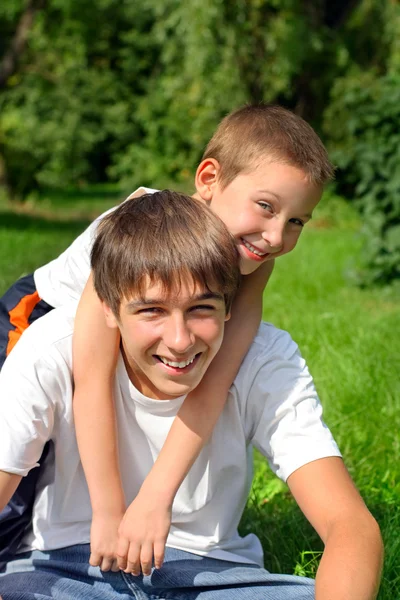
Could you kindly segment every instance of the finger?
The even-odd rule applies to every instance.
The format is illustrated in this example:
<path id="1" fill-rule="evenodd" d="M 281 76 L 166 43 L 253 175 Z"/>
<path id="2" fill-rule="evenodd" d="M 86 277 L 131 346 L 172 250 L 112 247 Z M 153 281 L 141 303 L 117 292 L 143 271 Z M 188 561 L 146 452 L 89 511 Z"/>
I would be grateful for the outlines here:
<path id="1" fill-rule="evenodd" d="M 127 566 L 125 571 L 130 573 L 136 576 L 140 575 L 140 546 L 137 544 L 131 542 L 129 546 L 129 550 L 127 560 Z"/>
<path id="2" fill-rule="evenodd" d="M 153 561 L 153 544 L 150 542 L 146 542 L 141 546 L 140 557 L 140 562 L 141 568 L 143 575 L 150 575 L 151 573 Z"/>
<path id="3" fill-rule="evenodd" d="M 100 567 L 102 571 L 106 572 L 111 570 L 114 560 L 112 557 L 103 557 L 103 559 Z"/>
<path id="4" fill-rule="evenodd" d="M 135 563 L 131 563 L 128 559 L 126 568 L 124 570 L 125 573 L 131 574 L 134 576 L 139 576 L 140 574 L 140 564 L 139 562 Z"/>
<path id="5" fill-rule="evenodd" d="M 118 572 L 120 570 L 119 568 L 117 559 L 114 559 L 111 567 L 111 571 L 114 572 Z"/>
<path id="6" fill-rule="evenodd" d="M 164 561 L 165 553 L 165 542 L 163 539 L 162 541 L 156 542 L 154 544 L 154 549 L 153 547 L 154 555 L 154 565 L 156 569 L 160 569 L 161 568 Z"/>
<path id="7" fill-rule="evenodd" d="M 125 538 L 119 538 L 117 548 L 117 561 L 119 569 L 124 570 L 126 569 L 127 563 L 127 557 L 129 549 L 129 541 Z"/>
<path id="8" fill-rule="evenodd" d="M 91 552 L 89 560 L 89 564 L 92 566 L 96 567 L 101 565 L 103 557 L 102 555 L 96 552 Z"/>

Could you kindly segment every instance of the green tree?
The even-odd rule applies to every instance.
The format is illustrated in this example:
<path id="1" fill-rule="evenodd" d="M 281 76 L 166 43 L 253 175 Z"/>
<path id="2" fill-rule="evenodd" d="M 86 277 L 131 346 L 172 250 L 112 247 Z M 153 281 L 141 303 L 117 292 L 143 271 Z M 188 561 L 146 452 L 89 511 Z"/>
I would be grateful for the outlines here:
<path id="1" fill-rule="evenodd" d="M 318 127 L 333 78 L 340 70 L 340 39 L 337 34 L 359 2 L 337 2 L 334 7 L 328 1 L 272 0 L 196 0 L 186 3 L 175 0 L 148 0 L 144 3 L 154 15 L 154 22 L 149 34 L 157 48 L 158 57 L 148 78 L 146 94 L 139 100 L 135 117 L 143 134 L 139 143 L 135 140 L 114 157 L 114 165 L 109 172 L 114 176 L 135 185 L 141 182 L 160 185 L 180 184 L 184 189 L 189 189 L 194 167 L 200 158 L 203 148 L 222 116 L 244 102 L 279 102 L 301 113 Z M 132 171 L 132 163 L 138 170 Z"/>
<path id="2" fill-rule="evenodd" d="M 0 92 L 5 89 L 10 78 L 14 76 L 18 69 L 21 58 L 26 48 L 29 34 L 37 12 L 44 8 L 45 0 L 28 0 L 20 13 L 19 3 L 12 0 L 5 0 L 1 7 L 0 12 Z M 0 186 L 4 186 L 9 192 L 11 191 L 8 176 L 6 163 L 3 153 L 1 129 L 0 132 Z"/>
<path id="3" fill-rule="evenodd" d="M 105 180 L 112 155 L 130 140 L 139 136 L 134 120 L 136 97 L 143 93 L 143 71 L 148 71 L 152 48 L 145 48 L 141 36 L 148 26 L 149 12 L 112 0 L 100 0 L 95 6 L 75 0 L 49 0 L 46 8 L 37 17 L 30 35 L 29 45 L 20 63 L 20 68 L 8 81 L 7 88 L 0 96 L 2 143 L 9 179 L 15 194 L 21 198 L 36 185 L 58 186 L 85 181 Z M 133 61 L 126 59 L 131 53 L 134 57 Z"/>
<path id="4" fill-rule="evenodd" d="M 144 0 L 140 4 L 101 0 L 94 5 L 75 0 L 48 0 L 30 32 L 30 42 L 17 73 L 8 79 L 7 89 L 0 95 L 2 147 L 13 188 L 22 197 L 35 185 L 59 185 L 112 178 L 131 186 L 141 183 L 160 186 L 179 185 L 189 190 L 192 173 L 206 143 L 222 116 L 244 102 L 278 102 L 296 110 L 318 127 L 333 79 L 342 69 L 343 42 L 340 34 L 359 1 L 330 3 L 326 0 L 196 0 L 186 3 L 175 0 Z M 16 24 L 16 0 L 6 0 L 14 10 L 8 22 Z"/>
<path id="5" fill-rule="evenodd" d="M 398 4 L 388 1 L 376 2 L 365 0 L 348 25 L 348 68 L 343 76 L 337 79 L 332 87 L 331 102 L 325 113 L 324 130 L 329 141 L 332 155 L 338 167 L 338 190 L 354 200 L 364 219 L 365 244 L 362 267 L 357 275 L 358 281 L 364 284 L 376 283 L 385 284 L 400 279 L 400 178 L 398 174 L 400 163 L 400 8 Z"/>

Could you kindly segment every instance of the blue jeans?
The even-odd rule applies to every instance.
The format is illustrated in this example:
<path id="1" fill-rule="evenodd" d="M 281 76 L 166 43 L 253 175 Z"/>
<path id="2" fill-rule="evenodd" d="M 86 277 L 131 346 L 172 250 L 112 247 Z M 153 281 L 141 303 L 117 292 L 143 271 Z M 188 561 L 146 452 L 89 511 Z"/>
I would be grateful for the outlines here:
<path id="1" fill-rule="evenodd" d="M 20 555 L 8 563 L 5 571 L 0 574 L 0 596 L 5 600 L 47 600 L 51 598 L 59 600 L 259 600 L 314 600 L 314 580 L 293 576 L 271 574 L 256 565 L 229 562 L 203 557 L 167 547 L 164 565 L 160 570 L 154 570 L 150 576 L 134 576 L 123 573 L 101 572 L 99 568 L 88 565 L 89 545 L 84 544 L 47 552 L 34 551 Z"/>

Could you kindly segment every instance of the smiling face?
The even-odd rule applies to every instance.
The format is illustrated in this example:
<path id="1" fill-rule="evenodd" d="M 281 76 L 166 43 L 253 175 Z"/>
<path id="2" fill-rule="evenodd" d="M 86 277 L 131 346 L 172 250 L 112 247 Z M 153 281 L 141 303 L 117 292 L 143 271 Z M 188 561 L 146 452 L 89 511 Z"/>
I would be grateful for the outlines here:
<path id="1" fill-rule="evenodd" d="M 322 187 L 310 182 L 307 176 L 302 170 L 290 165 L 265 159 L 253 171 L 240 174 L 222 190 L 218 177 L 219 164 L 212 159 L 206 159 L 199 167 L 196 178 L 198 192 L 195 197 L 202 198 L 223 221 L 235 239 L 240 256 L 241 273 L 245 275 L 252 273 L 264 262 L 290 252 L 294 248 L 305 225 L 311 218 L 313 210 L 318 203 L 322 193 Z"/>
<path id="2" fill-rule="evenodd" d="M 205 290 L 194 284 L 182 282 L 180 289 L 166 292 L 160 283 L 149 284 L 142 297 L 134 297 L 122 301 L 118 321 L 108 307 L 104 306 L 107 323 L 112 327 L 118 327 L 121 333 L 123 354 L 129 377 L 137 389 L 146 396 L 155 399 L 171 399 L 188 393 L 198 385 L 221 345 L 224 331 L 224 324 L 227 319 L 223 295 Z"/>

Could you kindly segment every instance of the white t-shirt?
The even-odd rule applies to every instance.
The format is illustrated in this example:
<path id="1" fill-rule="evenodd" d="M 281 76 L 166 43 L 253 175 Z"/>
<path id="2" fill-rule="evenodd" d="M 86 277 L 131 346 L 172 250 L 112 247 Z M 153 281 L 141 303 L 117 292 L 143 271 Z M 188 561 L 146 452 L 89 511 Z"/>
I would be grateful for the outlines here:
<path id="1" fill-rule="evenodd" d="M 340 455 L 336 444 L 321 418 L 322 409 L 306 364 L 288 333 L 263 323 L 232 386 L 225 407 L 212 435 L 178 491 L 173 505 L 172 524 L 166 545 L 191 552 L 221 559 L 262 564 L 261 544 L 254 533 L 240 538 L 237 528 L 250 488 L 252 476 L 252 444 L 265 455 L 273 471 L 284 480 L 299 467 L 320 458 Z M 46 441 L 53 440 L 53 450 L 39 480 L 33 515 L 33 530 L 25 539 L 21 550 L 32 549 L 48 550 L 88 542 L 90 538 L 91 506 L 77 447 L 72 416 L 71 349 L 73 319 L 66 308 L 59 308 L 40 319 L 27 329 L 6 362 L 0 374 L 0 470 L 25 476 L 36 465 Z M 159 452 L 184 398 L 160 401 L 145 397 L 134 388 L 128 377 L 122 357 L 120 358 L 114 390 L 118 431 L 121 473 L 127 501 L 133 500 Z"/>
<path id="2" fill-rule="evenodd" d="M 79 300 L 90 274 L 90 254 L 98 225 L 102 218 L 117 207 L 113 207 L 98 217 L 59 257 L 34 271 L 34 277 L 36 288 L 40 297 L 51 306 L 56 307 L 65 306 L 69 304 L 76 304 Z M 138 197 L 146 193 L 155 193 L 155 189 L 140 187 L 131 194 L 125 201 Z"/>

